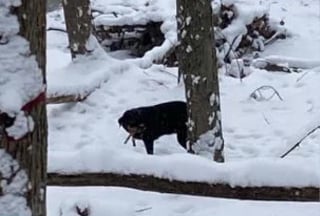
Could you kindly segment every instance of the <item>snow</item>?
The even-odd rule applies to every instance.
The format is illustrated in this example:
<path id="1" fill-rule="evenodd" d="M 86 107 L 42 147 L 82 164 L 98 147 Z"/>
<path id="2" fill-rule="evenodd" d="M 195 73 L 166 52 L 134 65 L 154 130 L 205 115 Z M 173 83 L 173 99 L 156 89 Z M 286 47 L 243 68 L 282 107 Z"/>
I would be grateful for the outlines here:
<path id="1" fill-rule="evenodd" d="M 27 216 L 31 216 L 31 212 L 27 205 L 25 197 L 26 188 L 28 181 L 27 175 L 24 170 L 21 169 L 16 161 L 8 154 L 2 149 L 0 149 L 0 189 L 1 187 L 0 194 L 0 216 L 4 215 Z"/>
<path id="2" fill-rule="evenodd" d="M 279 159 L 282 154 L 295 144 L 295 135 L 300 134 L 302 136 L 309 124 L 319 116 L 320 101 L 318 96 L 320 77 L 319 71 L 313 61 L 317 51 L 316 46 L 305 48 L 314 50 L 309 53 L 305 53 L 304 58 L 288 55 L 283 56 L 279 59 L 296 63 L 305 62 L 307 67 L 300 73 L 274 73 L 251 67 L 245 68 L 251 74 L 241 81 L 224 75 L 224 67 L 219 73 L 221 101 L 221 118 L 225 144 L 225 164 L 216 164 L 208 159 L 188 154 L 178 144 L 174 135 L 163 136 L 155 142 L 155 156 L 146 155 L 142 141 L 137 141 L 137 147 L 122 144 L 127 136 L 126 132 L 118 127 L 117 120 L 125 110 L 134 107 L 150 105 L 172 100 L 185 100 L 184 85 L 177 83 L 177 68 L 173 68 L 152 64 L 153 60 L 160 57 L 165 49 L 171 47 L 173 43 L 167 40 L 159 47 L 155 47 L 140 58 L 134 59 L 123 56 L 116 60 L 111 53 L 104 53 L 100 50 L 90 60 L 71 63 L 67 47 L 66 33 L 48 31 L 48 89 L 49 95 L 92 92 L 83 102 L 48 106 L 49 128 L 49 155 L 48 168 L 50 172 L 102 172 L 150 174 L 154 176 L 185 181 L 207 181 L 215 183 L 224 182 L 234 186 L 320 186 L 319 155 L 320 131 L 317 131 L 303 141 L 300 146 L 284 159 Z M 146 7 L 143 1 L 126 1 L 127 5 L 113 3 L 107 4 L 101 0 L 94 2 L 96 7 L 105 5 L 102 9 L 114 11 L 128 15 L 127 10 L 137 7 L 147 10 L 148 7 L 155 9 L 151 15 L 142 15 L 150 20 L 165 16 L 165 23 L 162 27 L 163 32 L 170 32 L 171 36 L 166 35 L 175 43 L 176 38 L 173 9 L 169 1 L 151 1 L 150 6 Z M 286 43 L 303 44 L 305 24 L 299 21 L 294 29 L 290 29 L 296 36 L 278 41 L 266 47 L 268 57 L 263 51 L 260 55 L 269 60 L 283 51 L 273 48 Z M 275 97 L 266 101 L 256 101 L 249 97 L 254 90 L 265 85 L 272 86 L 278 91 L 283 101 Z M 56 11 L 48 15 L 48 26 L 64 26 Z M 249 18 L 264 12 L 264 8 L 249 15 L 250 7 L 255 7 L 257 3 L 245 9 L 247 17 L 239 17 L 239 21 L 247 23 Z M 300 2 L 294 1 L 289 7 L 300 7 Z M 318 23 L 317 17 L 311 17 L 309 22 Z M 252 0 L 238 2 L 243 7 Z M 306 7 L 304 12 L 314 11 L 314 7 Z M 272 3 L 268 1 L 259 7 L 265 8 Z M 297 19 L 292 15 L 288 14 L 286 20 Z M 276 5 L 281 8 L 281 3 L 273 3 L 271 9 Z M 275 17 L 279 17 L 273 11 L 269 11 Z M 313 42 L 317 44 L 317 34 Z"/>
<path id="3" fill-rule="evenodd" d="M 292 39 L 288 40 L 282 40 L 277 42 L 272 46 L 267 46 L 262 56 L 267 56 L 276 54 L 280 56 L 285 56 L 293 58 L 299 58 L 304 59 L 315 60 L 319 61 L 320 57 L 320 12 L 320 5 L 318 0 L 304 0 L 300 1 L 296 0 L 297 1 L 268 1 L 270 9 L 270 17 L 276 17 L 283 20 L 285 22 L 285 26 L 290 33 Z"/>
<path id="4" fill-rule="evenodd" d="M 1 73 L 0 84 L 0 111 L 13 115 L 17 113 L 27 102 L 39 95 L 39 93 L 43 90 L 42 79 L 42 75 L 33 55 L 29 56 L 29 44 L 25 39 L 17 35 L 19 31 L 19 24 L 16 16 L 10 14 L 9 6 L 16 6 L 20 4 L 20 1 L 2 1 L 0 3 L 0 31 L 1 35 L 0 58 L 0 69 Z"/>
<path id="5" fill-rule="evenodd" d="M 7 134 L 11 137 L 17 140 L 18 139 L 22 138 L 23 136 L 34 129 L 34 123 L 33 119 L 29 116 L 26 116 L 24 112 L 21 111 L 16 115 L 14 123 L 11 127 L 6 128 Z"/>
<path id="6" fill-rule="evenodd" d="M 236 17 L 229 26 L 222 30 L 221 33 L 223 34 L 224 38 L 226 38 L 230 45 L 231 43 L 232 45 L 233 40 L 237 38 L 238 38 L 234 44 L 233 42 L 233 47 L 237 47 L 240 42 L 241 37 L 238 36 L 241 35 L 245 35 L 247 32 L 246 25 L 251 23 L 253 19 L 257 17 L 261 17 L 264 14 L 268 13 L 267 7 L 264 5 L 260 5 L 262 4 L 258 1 L 252 0 L 249 0 L 245 1 L 236 1 L 236 13 Z M 222 1 L 227 5 L 231 3 L 230 1 Z M 250 4 L 250 7 L 248 7 L 248 4 Z M 232 1 L 232 3 L 235 2 L 235 1 Z M 254 8 L 254 10 L 251 9 Z"/>
<path id="7" fill-rule="evenodd" d="M 265 60 L 270 63 L 279 64 L 287 64 L 288 67 L 294 67 L 308 69 L 318 67 L 320 66 L 320 60 L 315 58 L 314 57 L 305 59 L 305 58 L 290 57 L 286 57 L 277 55 L 271 55 L 266 57 L 265 56 Z"/>
<path id="8" fill-rule="evenodd" d="M 84 207 L 89 207 L 92 216 L 125 216 L 132 215 L 155 216 L 169 215 L 172 216 L 203 216 L 207 215 L 224 216 L 231 216 L 235 215 L 242 216 L 302 216 L 318 216 L 320 211 L 320 205 L 316 202 L 295 202 L 253 201 L 246 201 L 210 198 L 170 194 L 164 194 L 140 191 L 126 188 L 106 187 L 64 188 L 48 187 L 48 204 L 50 207 L 48 210 L 48 216 L 54 216 L 58 215 L 65 216 L 75 216 L 75 206 Z"/>
<path id="9" fill-rule="evenodd" d="M 320 187 L 320 130 L 316 131 L 305 139 L 298 148 L 283 159 L 279 157 L 297 142 L 311 129 L 319 125 L 320 107 L 319 89 L 320 29 L 319 9 L 320 3 L 316 0 L 284 0 L 280 1 L 224 0 L 225 4 L 237 3 L 241 16 L 224 31 L 230 43 L 238 34 L 244 34 L 245 30 L 237 25 L 247 23 L 255 16 L 260 15 L 269 8 L 270 17 L 284 20 L 290 36 L 285 40 L 280 40 L 264 47 L 264 51 L 260 53 L 262 58 L 291 66 L 302 66 L 302 73 L 273 73 L 250 67 L 250 75 L 241 81 L 227 76 L 224 67 L 219 73 L 221 101 L 221 118 L 225 144 L 225 163 L 220 164 L 201 156 L 188 154 L 177 142 L 174 135 L 164 136 L 155 142 L 155 155 L 147 155 L 142 142 L 137 140 L 137 147 L 122 144 L 128 134 L 118 126 L 117 120 L 128 108 L 150 105 L 171 100 L 185 100 L 184 84 L 177 84 L 177 69 L 153 64 L 177 43 L 175 12 L 175 0 L 93 0 L 93 7 L 110 14 L 94 18 L 96 23 L 108 22 L 116 25 L 126 23 L 144 23 L 150 20 L 156 21 L 164 20 L 161 30 L 166 38 L 162 45 L 149 51 L 141 58 L 132 59 L 118 53 L 107 53 L 96 47 L 96 42 L 91 40 L 88 46 L 96 48 L 92 56 L 71 62 L 71 56 L 67 48 L 68 41 L 65 32 L 48 31 L 47 62 L 48 96 L 75 94 L 83 96 L 91 93 L 84 101 L 58 105 L 48 105 L 49 133 L 49 153 L 48 168 L 49 172 L 71 173 L 86 172 L 110 172 L 122 174 L 145 174 L 163 178 L 185 181 L 220 183 L 227 183 L 232 186 L 247 186 Z M 185 215 L 196 216 L 209 215 L 318 216 L 320 209 L 319 203 L 243 201 L 146 192 L 123 188 L 102 187 L 62 188 L 48 187 L 48 215 L 75 216 L 75 205 L 82 209 L 88 208 L 93 216 L 112 215 Z M 27 117 L 20 113 L 21 107 L 34 98 L 43 90 L 41 74 L 32 55 L 26 60 L 21 54 L 28 54 L 28 42 L 15 35 L 18 30 L 16 17 L 7 16 L 9 5 L 17 5 L 21 1 L 13 0 L 0 0 L 0 23 L 1 43 L 8 42 L 0 45 L 0 110 L 16 116 L 18 121 L 8 131 L 16 138 L 22 135 L 15 130 L 22 125 L 25 134 L 30 128 Z M 31 214 L 21 193 L 25 191 L 28 180 L 26 174 L 9 155 L 0 149 L 0 182 L 3 194 L 0 198 L 0 215 L 30 216 Z M 253 91 L 263 85 L 273 86 L 283 98 L 260 101 L 253 100 L 250 96 Z M 48 13 L 48 27 L 64 28 L 62 10 Z M 10 176 L 12 171 L 18 172 L 10 184 L 4 179 Z"/>

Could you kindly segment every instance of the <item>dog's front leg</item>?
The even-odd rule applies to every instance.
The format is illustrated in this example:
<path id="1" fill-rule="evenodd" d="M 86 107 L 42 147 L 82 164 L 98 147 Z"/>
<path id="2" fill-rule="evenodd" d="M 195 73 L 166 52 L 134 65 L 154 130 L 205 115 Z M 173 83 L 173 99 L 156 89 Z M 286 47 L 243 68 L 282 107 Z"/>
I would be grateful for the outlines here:
<path id="1" fill-rule="evenodd" d="M 154 144 L 154 140 L 149 138 L 145 138 L 147 139 L 143 139 L 146 150 L 148 154 L 153 154 L 154 148 L 153 149 Z"/>

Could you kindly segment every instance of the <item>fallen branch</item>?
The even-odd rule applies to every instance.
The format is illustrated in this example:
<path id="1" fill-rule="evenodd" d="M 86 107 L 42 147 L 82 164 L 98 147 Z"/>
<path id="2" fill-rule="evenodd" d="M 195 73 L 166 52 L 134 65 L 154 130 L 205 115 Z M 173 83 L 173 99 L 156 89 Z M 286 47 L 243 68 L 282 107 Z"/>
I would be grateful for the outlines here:
<path id="1" fill-rule="evenodd" d="M 76 102 L 80 102 L 86 99 L 92 92 L 89 92 L 84 95 L 66 95 L 50 96 L 46 99 L 46 103 L 49 104 L 58 104 L 65 103 Z"/>
<path id="2" fill-rule="evenodd" d="M 272 56 L 267 56 L 263 59 L 271 64 L 286 65 L 290 68 L 311 69 L 320 66 L 320 60 L 315 60 L 305 59 L 290 57 L 283 56 L 271 55 Z"/>
<path id="3" fill-rule="evenodd" d="M 206 182 L 185 182 L 156 177 L 148 175 L 105 173 L 60 174 L 59 174 L 59 173 L 48 173 L 47 184 L 49 186 L 111 186 L 126 187 L 149 191 L 154 191 L 164 193 L 169 193 L 215 197 L 257 200 L 274 200 L 307 201 L 320 201 L 320 188 L 316 187 L 303 187 L 299 188 L 295 187 L 273 187 L 269 186 L 255 187 L 248 187 L 232 186 L 222 183 L 211 184 Z"/>
<path id="4" fill-rule="evenodd" d="M 49 31 L 58 31 L 66 33 L 68 32 L 64 29 L 52 27 L 50 27 L 46 30 Z"/>
<path id="5" fill-rule="evenodd" d="M 275 95 L 277 95 L 280 100 L 283 101 L 283 99 L 280 95 L 278 91 L 277 91 L 274 87 L 270 86 L 265 85 L 267 86 L 262 86 L 253 91 L 250 95 L 250 97 L 258 101 L 263 101 L 261 100 L 267 101 L 271 100 L 274 96 Z M 261 90 L 268 90 L 266 89 L 271 89 L 273 92 L 273 94 L 267 98 L 261 93 Z"/>
<path id="6" fill-rule="evenodd" d="M 134 211 L 138 213 L 146 211 L 152 209 L 152 207 L 148 207 Z"/>
<path id="7" fill-rule="evenodd" d="M 286 152 L 280 157 L 283 158 L 285 157 L 296 148 L 299 146 L 302 141 L 318 129 L 320 129 L 320 125 L 316 127 L 311 130 L 303 137 L 293 146 Z"/>
<path id="8" fill-rule="evenodd" d="M 282 65 L 279 63 L 272 63 L 268 61 L 265 59 L 257 59 L 252 62 L 252 66 L 256 68 L 265 70 L 273 72 L 282 72 L 289 73 L 296 72 L 300 72 L 298 68 L 291 68 L 287 66 Z"/>

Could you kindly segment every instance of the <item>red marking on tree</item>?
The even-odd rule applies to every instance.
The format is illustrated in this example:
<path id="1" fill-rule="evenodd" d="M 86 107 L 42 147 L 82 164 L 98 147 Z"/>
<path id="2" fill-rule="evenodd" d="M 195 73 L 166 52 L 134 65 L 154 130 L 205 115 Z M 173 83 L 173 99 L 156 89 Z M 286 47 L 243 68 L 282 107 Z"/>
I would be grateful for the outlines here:
<path id="1" fill-rule="evenodd" d="M 40 103 L 45 101 L 46 97 L 45 98 L 45 93 L 43 92 L 41 92 L 38 96 L 24 105 L 21 109 L 23 111 L 30 113 L 34 107 L 35 107 Z"/>

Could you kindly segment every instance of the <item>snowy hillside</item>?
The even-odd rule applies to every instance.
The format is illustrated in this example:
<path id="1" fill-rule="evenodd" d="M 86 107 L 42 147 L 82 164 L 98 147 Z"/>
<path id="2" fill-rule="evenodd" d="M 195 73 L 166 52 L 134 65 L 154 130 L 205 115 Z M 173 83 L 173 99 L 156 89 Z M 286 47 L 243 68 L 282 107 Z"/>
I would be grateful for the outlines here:
<path id="1" fill-rule="evenodd" d="M 205 158 L 189 154 L 178 144 L 174 135 L 162 137 L 155 142 L 155 156 L 146 155 L 142 141 L 137 141 L 137 147 L 123 144 L 128 134 L 119 126 L 117 121 L 124 111 L 130 108 L 174 100 L 185 100 L 183 84 L 177 84 L 177 68 L 169 68 L 162 65 L 151 65 L 152 60 L 163 53 L 171 43 L 176 43 L 175 28 L 175 5 L 173 0 L 150 0 L 152 11 L 146 11 L 143 17 L 135 17 L 139 19 L 165 20 L 163 32 L 167 33 L 164 45 L 149 52 L 142 58 L 133 59 L 123 52 L 104 53 L 101 49 L 88 61 L 72 63 L 67 46 L 67 38 L 64 32 L 48 31 L 47 57 L 48 55 L 48 94 L 91 92 L 95 87 L 99 86 L 84 102 L 48 106 L 49 128 L 49 172 L 104 172 L 148 174 L 164 178 L 193 181 L 224 182 L 234 186 L 320 186 L 320 130 L 316 131 L 302 142 L 300 147 L 291 152 L 285 159 L 279 159 L 281 155 L 313 128 L 320 125 L 320 98 L 318 93 L 320 89 L 320 4 L 318 0 L 270 0 L 260 1 L 262 7 L 268 9 L 272 18 L 285 20 L 285 26 L 291 36 L 267 46 L 260 56 L 271 58 L 283 59 L 286 65 L 291 58 L 290 64 L 302 62 L 308 65 L 299 73 L 270 72 L 249 67 L 250 75 L 241 81 L 237 79 L 226 76 L 223 68 L 220 72 L 220 81 L 223 131 L 225 140 L 225 164 L 217 164 Z M 85 208 L 89 206 L 93 216 L 112 215 L 188 215 L 192 216 L 215 215 L 245 215 L 318 216 L 320 211 L 320 203 L 259 202 L 215 199 L 144 192 L 122 188 L 61 188 L 51 187 L 48 191 L 48 215 L 73 215 L 75 205 Z M 145 1 L 117 0 L 94 0 L 94 7 L 126 14 L 135 13 L 130 7 L 143 8 Z M 276 89 L 283 100 L 276 97 L 266 101 L 255 101 L 249 95 L 260 86 L 271 86 Z M 48 26 L 63 27 L 61 10 L 48 13 Z M 258 3 L 252 0 L 241 0 L 242 4 L 253 7 Z M 267 97 L 272 93 L 264 91 L 263 96 Z"/>
<path id="2" fill-rule="evenodd" d="M 66 34 L 60 32 L 48 31 L 48 85 L 49 93 L 54 92 L 83 91 L 99 85 L 99 89 L 95 90 L 84 102 L 73 104 L 49 105 L 49 170 L 74 172 L 83 171 L 91 172 L 95 171 L 134 172 L 146 172 L 161 176 L 176 176 L 176 172 L 184 173 L 184 163 L 199 161 L 199 166 L 210 167 L 215 170 L 215 165 L 205 159 L 197 158 L 186 153 L 177 143 L 174 136 L 165 136 L 156 141 L 154 157 L 146 155 L 143 145 L 139 140 L 137 148 L 123 144 L 127 133 L 117 125 L 117 120 L 126 109 L 172 100 L 184 100 L 184 88 L 182 84 L 177 85 L 177 68 L 170 68 L 160 65 L 154 65 L 148 68 L 142 68 L 134 62 L 145 60 L 116 59 L 100 50 L 93 61 L 70 64 Z M 225 166 L 234 169 L 246 170 L 250 163 L 255 164 L 254 168 L 251 164 L 249 170 L 253 169 L 259 170 L 265 166 L 279 167 L 279 170 L 266 169 L 272 177 L 292 162 L 292 173 L 298 173 L 306 169 L 317 170 L 320 150 L 320 131 L 314 133 L 303 142 L 300 147 L 283 160 L 277 158 L 305 134 L 308 129 L 319 124 L 320 97 L 315 93 L 319 91 L 320 71 L 319 66 L 297 73 L 274 73 L 251 68 L 251 75 L 241 81 L 227 76 L 221 71 L 220 76 L 222 103 L 222 119 L 226 148 L 225 152 L 227 162 Z M 272 16 L 284 18 L 292 35 L 289 39 L 274 42 L 262 55 L 279 55 L 283 57 L 297 57 L 315 61 L 320 59 L 320 49 L 317 49 L 320 43 L 320 29 L 314 28 L 320 22 L 317 14 L 316 1 L 310 1 L 304 5 L 299 1 L 277 3 L 267 1 L 263 4 L 270 6 Z M 283 100 L 276 97 L 269 101 L 256 101 L 249 97 L 254 90 L 263 85 L 269 85 L 277 89 Z M 305 178 L 305 184 L 320 184 L 320 173 L 311 171 L 311 179 Z M 55 12 L 48 16 L 49 26 L 60 24 Z M 297 20 L 294 8 L 301 8 L 301 19 Z M 298 166 L 296 160 L 302 161 L 310 166 Z M 307 19 L 315 25 L 305 25 L 302 19 Z M 256 159 L 262 157 L 260 166 L 256 164 Z M 203 174 L 205 179 L 212 178 L 207 174 Z M 172 7 L 165 15 L 173 13 Z M 173 162 L 174 166 L 162 166 Z M 159 2 L 154 0 L 155 8 Z M 205 167 L 202 173 L 207 173 Z M 270 92 L 263 92 L 267 96 Z M 144 164 L 147 159 L 148 165 Z"/>

